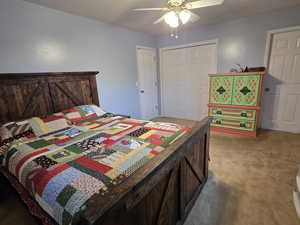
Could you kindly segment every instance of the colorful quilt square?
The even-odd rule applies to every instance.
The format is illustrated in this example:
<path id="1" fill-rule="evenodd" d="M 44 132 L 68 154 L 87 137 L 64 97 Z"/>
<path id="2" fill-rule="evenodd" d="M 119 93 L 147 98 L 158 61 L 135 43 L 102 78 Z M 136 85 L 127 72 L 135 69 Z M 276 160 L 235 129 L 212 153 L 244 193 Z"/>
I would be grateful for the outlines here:
<path id="1" fill-rule="evenodd" d="M 82 191 L 77 190 L 68 201 L 65 207 L 65 210 L 69 212 L 72 216 L 73 215 L 78 212 L 83 204 L 88 200 L 88 196 L 84 193 L 80 192 Z"/>
<path id="2" fill-rule="evenodd" d="M 77 154 L 73 153 L 73 152 L 66 149 L 61 149 L 56 151 L 55 151 L 48 154 L 47 155 L 50 159 L 54 160 L 59 163 L 65 162 L 72 159 L 73 158 L 77 156 Z"/>
<path id="3" fill-rule="evenodd" d="M 51 159 L 46 156 L 41 156 L 33 160 L 35 162 L 39 165 L 44 168 L 48 168 L 57 164 L 57 162 Z"/>
<path id="4" fill-rule="evenodd" d="M 104 183 L 97 179 L 93 177 L 86 174 L 83 175 L 72 181 L 70 185 L 76 189 L 77 190 L 81 191 L 81 192 L 86 194 L 89 198 L 90 197 L 94 194 L 99 192 L 99 190 L 103 188 L 105 185 Z"/>
<path id="5" fill-rule="evenodd" d="M 81 148 L 85 150 L 86 151 L 93 147 L 100 147 L 102 142 L 100 141 L 98 140 L 100 139 L 90 139 L 92 138 L 85 140 L 77 143 L 76 145 Z"/>
<path id="6" fill-rule="evenodd" d="M 35 140 L 31 142 L 30 142 L 26 144 L 35 149 L 45 148 L 43 147 L 45 147 L 52 144 L 52 143 L 53 142 L 42 139 L 37 139 L 39 140 Z"/>
<path id="7" fill-rule="evenodd" d="M 144 161 L 140 162 L 140 161 L 153 150 L 147 147 L 142 149 L 125 161 L 117 166 L 116 168 L 120 171 L 126 174 L 131 174 L 136 166 L 136 165 L 144 163 L 142 162 Z"/>
<path id="8" fill-rule="evenodd" d="M 135 137 L 139 137 L 146 133 L 150 131 L 152 129 L 141 128 L 139 129 L 134 131 L 128 134 L 130 136 Z"/>
<path id="9" fill-rule="evenodd" d="M 138 148 L 145 143 L 141 140 L 135 139 L 136 138 L 125 137 L 125 138 L 121 140 L 114 144 L 114 146 L 117 146 L 122 148 L 126 148 L 132 150 Z"/>
<path id="10" fill-rule="evenodd" d="M 73 128 L 75 127 L 71 128 L 61 132 L 60 133 L 55 135 L 57 137 L 62 136 L 73 137 L 77 136 L 83 132 L 81 129 L 77 128 Z"/>
<path id="11" fill-rule="evenodd" d="M 86 151 L 84 150 L 86 149 L 84 149 L 80 147 L 75 144 L 70 146 L 63 148 L 71 152 L 76 154 L 80 154 Z"/>
<path id="12" fill-rule="evenodd" d="M 75 179 L 83 174 L 82 172 L 74 168 L 68 168 L 55 176 L 49 181 L 44 190 L 42 194 L 43 199 L 51 206 L 53 206 L 58 196 L 66 186 L 70 183 Z"/>
<path id="13" fill-rule="evenodd" d="M 93 160 L 85 157 L 81 157 L 75 160 L 74 161 L 86 167 L 99 172 L 103 174 L 104 174 L 110 170 L 112 169 L 112 168 L 108 166 L 94 160 Z"/>
<path id="14" fill-rule="evenodd" d="M 103 164 L 111 167 L 115 162 L 120 160 L 126 156 L 127 155 L 121 152 L 115 152 L 113 153 L 108 156 L 104 158 L 96 160 Z"/>
<path id="15" fill-rule="evenodd" d="M 62 207 L 65 207 L 67 203 L 72 196 L 76 192 L 76 188 L 75 188 L 72 186 L 71 185 L 67 185 L 60 193 L 57 197 L 56 200 Z"/>
<path id="16" fill-rule="evenodd" d="M 113 180 L 120 176 L 122 174 L 121 171 L 120 171 L 116 169 L 113 169 L 111 170 L 105 174 L 105 175 L 109 177 Z"/>
<path id="17" fill-rule="evenodd" d="M 99 171 L 90 168 L 74 160 L 75 161 L 68 162 L 68 165 L 72 166 L 72 167 L 77 169 L 81 171 L 81 172 L 89 175 L 101 181 L 107 186 L 111 184 L 111 179 L 107 176 L 105 174 L 99 173 Z"/>
<path id="18" fill-rule="evenodd" d="M 90 158 L 97 161 L 101 160 L 108 157 L 110 155 L 116 152 L 115 150 L 108 148 L 104 146 L 101 146 L 103 147 L 91 149 L 87 151 L 84 153 L 85 157 Z"/>

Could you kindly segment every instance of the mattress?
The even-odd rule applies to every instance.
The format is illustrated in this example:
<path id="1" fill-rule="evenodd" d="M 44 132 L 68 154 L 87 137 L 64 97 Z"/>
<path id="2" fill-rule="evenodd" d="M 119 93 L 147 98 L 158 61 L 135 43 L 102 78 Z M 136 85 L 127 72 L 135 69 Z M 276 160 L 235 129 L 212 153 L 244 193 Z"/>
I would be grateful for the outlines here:
<path id="1" fill-rule="evenodd" d="M 165 148 L 187 132 L 187 128 L 174 124 L 138 120 L 116 116 L 109 117 L 96 117 L 81 121 L 66 129 L 31 139 L 19 140 L 11 143 L 3 157 L 2 167 L 17 179 L 28 192 L 49 215 L 59 224 L 75 224 L 79 221 L 80 215 L 93 200 L 107 194 L 114 186 L 119 185 L 150 160 L 162 152 Z"/>

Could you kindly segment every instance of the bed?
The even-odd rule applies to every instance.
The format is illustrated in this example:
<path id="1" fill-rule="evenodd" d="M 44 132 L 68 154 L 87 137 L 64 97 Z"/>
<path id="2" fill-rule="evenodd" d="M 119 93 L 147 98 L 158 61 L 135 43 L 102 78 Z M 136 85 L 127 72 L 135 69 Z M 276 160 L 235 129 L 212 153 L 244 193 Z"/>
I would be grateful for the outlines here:
<path id="1" fill-rule="evenodd" d="M 7 178 L 18 192 L 32 214 L 40 219 L 42 224 L 85 224 L 114 225 L 118 224 L 127 225 L 168 225 L 183 224 L 196 199 L 199 195 L 207 179 L 208 171 L 209 145 L 209 120 L 193 121 L 170 118 L 156 118 L 151 121 L 143 121 L 100 112 L 96 80 L 97 72 L 86 72 L 20 74 L 0 74 L 0 122 L 19 121 L 29 118 L 35 118 L 30 123 L 31 125 L 41 120 L 38 116 L 43 115 L 42 120 L 51 122 L 55 119 L 63 119 L 57 124 L 62 125 L 64 120 L 58 112 L 62 112 L 72 122 L 67 129 L 51 132 L 52 124 L 46 129 L 44 124 L 38 136 L 15 142 L 4 155 L 0 169 L 3 176 Z M 74 114 L 81 111 L 87 112 L 84 118 L 79 120 Z M 30 156 L 32 160 L 28 164 Z M 83 203 L 78 206 L 79 201 Z"/>

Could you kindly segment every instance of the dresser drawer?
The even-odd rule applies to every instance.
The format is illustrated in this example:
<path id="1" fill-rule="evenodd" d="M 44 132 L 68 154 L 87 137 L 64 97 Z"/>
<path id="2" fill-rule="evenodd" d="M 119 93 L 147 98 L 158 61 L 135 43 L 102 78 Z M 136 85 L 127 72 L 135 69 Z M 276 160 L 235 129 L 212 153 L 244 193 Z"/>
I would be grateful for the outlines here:
<path id="1" fill-rule="evenodd" d="M 209 116 L 215 117 L 218 118 L 224 118 L 238 120 L 256 120 L 256 110 L 250 110 L 238 109 L 219 107 L 210 107 L 209 110 Z"/>
<path id="2" fill-rule="evenodd" d="M 211 126 L 214 127 L 227 128 L 239 130 L 248 131 L 255 131 L 256 127 L 256 121 L 241 120 L 235 119 L 230 119 L 218 118 L 214 117 L 212 120 Z"/>

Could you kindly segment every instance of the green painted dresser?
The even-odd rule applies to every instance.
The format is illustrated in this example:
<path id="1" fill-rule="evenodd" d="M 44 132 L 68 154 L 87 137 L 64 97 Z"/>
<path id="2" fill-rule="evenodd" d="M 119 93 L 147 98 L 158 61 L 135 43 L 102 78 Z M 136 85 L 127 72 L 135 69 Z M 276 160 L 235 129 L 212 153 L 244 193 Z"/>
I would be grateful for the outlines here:
<path id="1" fill-rule="evenodd" d="M 211 129 L 216 131 L 253 136 L 257 136 L 257 127 L 261 105 L 263 78 L 264 72 L 252 72 L 250 73 L 233 73 L 209 74 L 210 79 L 209 110 L 209 116 L 212 117 Z"/>

